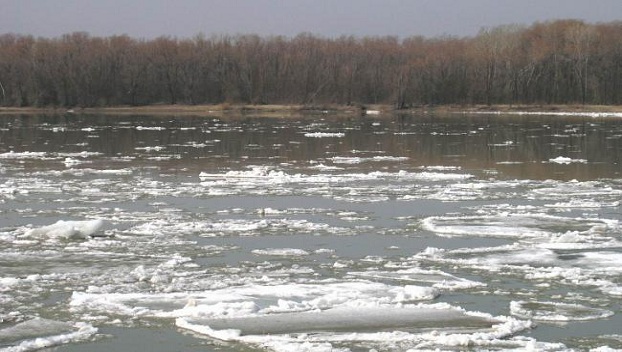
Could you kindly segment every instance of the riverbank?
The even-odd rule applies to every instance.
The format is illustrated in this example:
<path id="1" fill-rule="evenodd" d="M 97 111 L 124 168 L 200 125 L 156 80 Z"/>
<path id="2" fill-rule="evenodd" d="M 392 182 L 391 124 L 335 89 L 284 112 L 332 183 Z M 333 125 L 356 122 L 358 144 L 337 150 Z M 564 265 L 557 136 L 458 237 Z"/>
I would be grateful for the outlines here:
<path id="1" fill-rule="evenodd" d="M 235 104 L 195 105 L 157 105 L 132 106 L 91 107 L 85 108 L 69 108 L 47 107 L 42 108 L 26 107 L 0 107 L 0 114 L 89 114 L 112 115 L 162 115 L 185 116 L 200 116 L 239 115 L 249 115 L 283 117 L 304 114 L 322 114 L 343 112 L 348 114 L 367 111 L 359 106 L 333 105 L 315 105 L 311 106 L 303 105 L 257 105 Z"/>
<path id="2" fill-rule="evenodd" d="M 616 105 L 582 105 L 578 104 L 556 105 L 543 105 L 539 104 L 523 105 L 451 105 L 419 106 L 401 110 L 397 110 L 391 105 L 340 105 L 336 104 L 316 105 L 257 105 L 235 104 L 219 104 L 215 105 L 161 105 L 72 108 L 46 107 L 42 108 L 32 107 L 0 107 L 0 114 L 92 114 L 115 115 L 152 115 L 197 116 L 244 115 L 249 115 L 265 117 L 279 117 L 298 116 L 308 114 L 316 114 L 320 115 L 342 113 L 357 115 L 376 115 L 394 113 L 401 113 L 405 114 L 426 112 L 447 113 L 479 113 L 494 112 L 498 113 L 527 112 L 612 113 L 622 113 L 622 106 Z"/>

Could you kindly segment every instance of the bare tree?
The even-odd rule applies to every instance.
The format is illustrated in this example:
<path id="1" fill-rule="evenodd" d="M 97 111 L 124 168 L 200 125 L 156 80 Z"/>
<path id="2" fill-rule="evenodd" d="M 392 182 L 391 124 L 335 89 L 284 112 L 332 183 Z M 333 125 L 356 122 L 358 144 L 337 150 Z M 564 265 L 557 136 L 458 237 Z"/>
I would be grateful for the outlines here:
<path id="1" fill-rule="evenodd" d="M 357 37 L 324 38 L 305 33 L 294 37 L 261 37 L 254 35 L 198 37 L 190 39 L 163 37 L 152 40 L 137 40 L 126 36 L 92 37 L 82 31 L 51 39 L 9 34 L 0 35 L 0 103 L 10 106 L 79 106 L 168 103 L 177 104 L 223 103 L 282 104 L 392 104 L 399 108 L 420 104 L 569 103 L 575 102 L 607 104 L 622 104 L 622 22 L 590 24 L 575 20 L 559 20 L 534 24 L 530 27 L 504 26 L 483 29 L 477 36 L 464 38 L 448 37 L 427 38 L 416 36 L 400 40 L 395 37 Z"/>

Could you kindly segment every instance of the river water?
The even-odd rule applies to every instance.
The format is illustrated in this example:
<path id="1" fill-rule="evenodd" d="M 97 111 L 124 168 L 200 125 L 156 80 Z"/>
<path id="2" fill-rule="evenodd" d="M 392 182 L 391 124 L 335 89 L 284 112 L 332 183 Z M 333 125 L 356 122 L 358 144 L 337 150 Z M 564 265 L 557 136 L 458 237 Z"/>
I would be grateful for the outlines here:
<path id="1" fill-rule="evenodd" d="M 0 351 L 26 351 L 50 348 L 54 351 L 306 351 L 535 350 L 609 350 L 622 348 L 622 254 L 620 201 L 622 197 L 622 119 L 612 116 L 462 114 L 366 116 L 319 114 L 310 116 L 271 118 L 250 116 L 220 117 L 89 116 L 0 116 Z"/>

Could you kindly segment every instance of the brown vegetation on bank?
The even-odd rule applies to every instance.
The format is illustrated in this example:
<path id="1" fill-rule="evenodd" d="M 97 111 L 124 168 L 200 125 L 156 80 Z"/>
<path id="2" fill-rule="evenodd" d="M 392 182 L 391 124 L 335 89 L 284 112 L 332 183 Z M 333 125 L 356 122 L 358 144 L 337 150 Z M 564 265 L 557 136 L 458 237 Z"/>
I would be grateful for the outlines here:
<path id="1" fill-rule="evenodd" d="M 574 19 L 533 24 L 529 27 L 505 26 L 482 30 L 477 36 L 464 38 L 448 37 L 432 38 L 412 37 L 401 40 L 394 37 L 354 37 L 322 38 L 304 33 L 293 38 L 247 35 L 184 39 L 162 37 L 152 40 L 138 40 L 126 36 L 92 37 L 85 33 L 74 33 L 51 39 L 9 34 L 0 35 L 0 107 L 39 107 L 92 108 L 127 106 L 132 108 L 115 108 L 118 112 L 129 111 L 204 111 L 200 105 L 246 109 L 269 110 L 274 105 L 286 105 L 288 110 L 332 106 L 355 111 L 362 105 L 378 104 L 394 109 L 424 109 L 441 106 L 475 107 L 479 105 L 571 105 L 575 104 L 622 105 L 622 22 L 589 24 Z"/>
<path id="2" fill-rule="evenodd" d="M 471 113 L 538 112 L 560 112 L 591 113 L 595 112 L 610 113 L 622 113 L 622 106 L 612 105 L 584 105 L 580 104 L 550 105 L 533 104 L 529 105 L 449 105 L 419 106 L 396 110 L 394 106 L 377 104 L 365 106 L 339 105 L 334 104 L 318 105 L 259 105 L 231 104 L 203 105 L 171 105 L 157 104 L 158 105 L 73 108 L 69 109 L 60 107 L 0 107 L 0 115 L 20 115 L 39 114 L 44 115 L 67 114 L 119 115 L 130 116 L 187 116 L 210 117 L 244 117 L 242 116 L 285 118 L 290 117 L 319 116 L 340 116 L 354 117 L 372 115 L 388 116 L 395 113 L 406 114 L 435 113 L 439 114 L 450 113 Z"/>

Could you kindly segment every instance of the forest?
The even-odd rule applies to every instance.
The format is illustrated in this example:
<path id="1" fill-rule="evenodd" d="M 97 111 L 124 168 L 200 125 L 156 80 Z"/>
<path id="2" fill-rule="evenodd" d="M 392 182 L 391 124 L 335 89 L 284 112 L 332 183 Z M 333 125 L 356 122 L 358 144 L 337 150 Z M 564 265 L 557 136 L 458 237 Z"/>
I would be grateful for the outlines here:
<path id="1" fill-rule="evenodd" d="M 163 36 L 155 39 L 137 39 L 126 36 L 94 37 L 82 31 L 56 38 L 45 38 L 14 34 L 0 34 L 0 106 L 21 107 L 93 107 L 165 104 L 299 104 L 308 105 L 331 104 L 387 104 L 399 109 L 420 106 L 458 104 L 622 104 L 622 22 L 592 24 L 577 20 L 557 20 L 528 26 L 510 25 L 482 29 L 477 35 L 468 37 L 361 37 L 346 36 L 327 38 L 303 33 L 294 37 L 245 35 L 198 36 L 184 39 Z"/>

